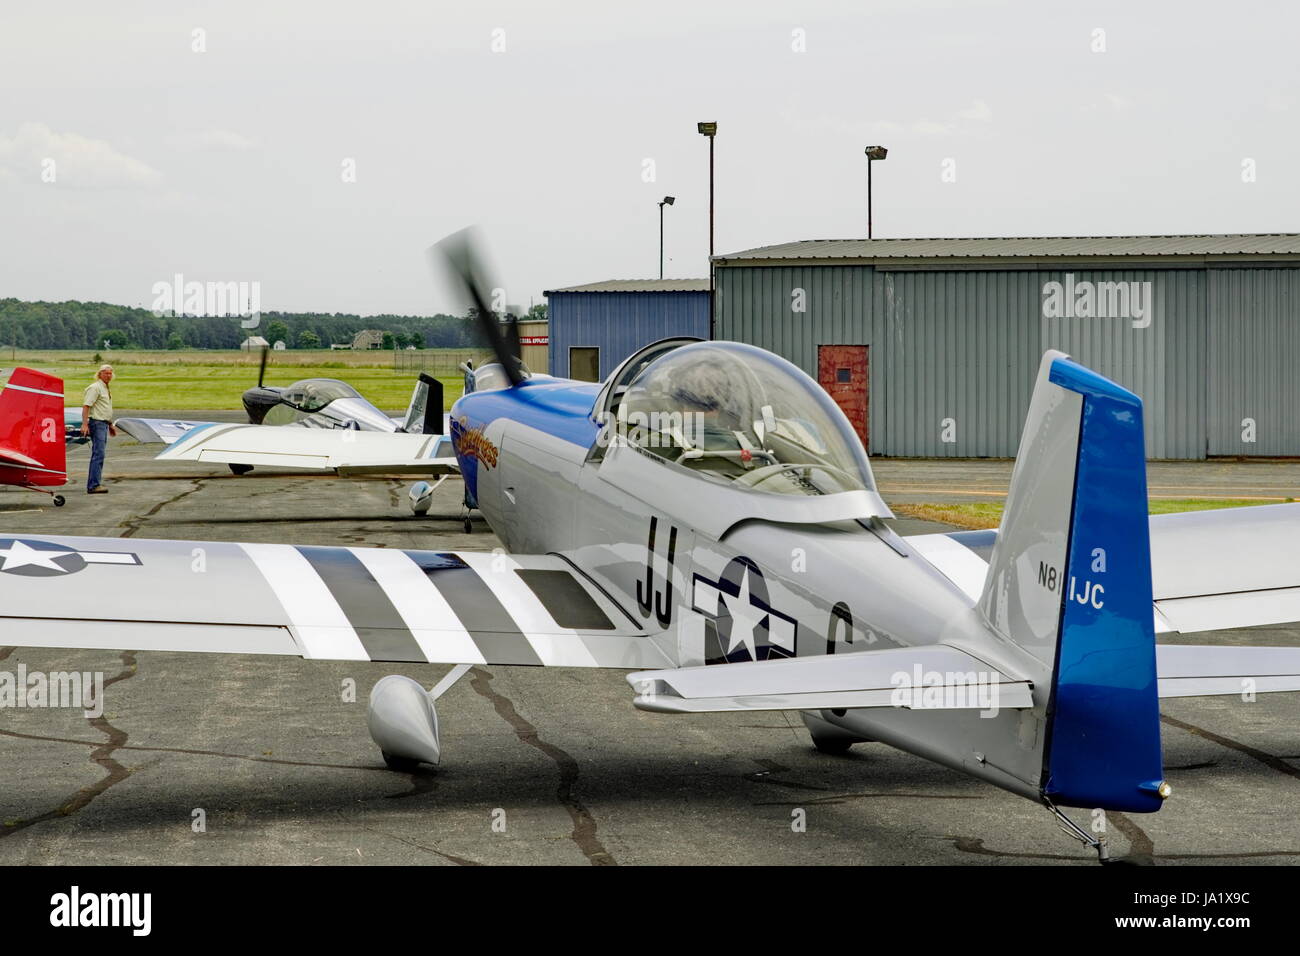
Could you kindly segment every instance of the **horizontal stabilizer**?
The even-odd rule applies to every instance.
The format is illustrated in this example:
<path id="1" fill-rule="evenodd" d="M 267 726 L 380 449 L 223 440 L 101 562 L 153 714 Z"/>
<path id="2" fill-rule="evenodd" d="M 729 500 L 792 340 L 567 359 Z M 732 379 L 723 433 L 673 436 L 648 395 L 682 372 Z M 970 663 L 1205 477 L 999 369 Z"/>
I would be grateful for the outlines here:
<path id="1" fill-rule="evenodd" d="M 926 645 L 825 656 L 694 667 L 633 673 L 626 678 L 638 694 L 634 704 L 641 710 L 669 713 L 893 707 L 959 709 L 1025 708 L 1033 706 L 1029 682 L 1000 673 L 973 656 L 948 645 Z"/>
<path id="2" fill-rule="evenodd" d="M 1177 632 L 1189 633 L 1300 622 L 1300 504 L 1274 504 L 1150 516 L 1155 633 Z M 990 530 L 908 536 L 908 543 L 976 602 L 987 572 L 989 557 L 1000 533 Z"/>
<path id="3" fill-rule="evenodd" d="M 1271 647 L 1249 646 L 1160 645 L 1156 648 L 1160 698 L 1228 695 L 1235 696 L 1254 693 L 1300 691 L 1300 647 Z"/>
<path id="4" fill-rule="evenodd" d="M 37 460 L 16 450 L 0 446 L 0 460 L 28 466 L 40 467 L 41 463 Z"/>

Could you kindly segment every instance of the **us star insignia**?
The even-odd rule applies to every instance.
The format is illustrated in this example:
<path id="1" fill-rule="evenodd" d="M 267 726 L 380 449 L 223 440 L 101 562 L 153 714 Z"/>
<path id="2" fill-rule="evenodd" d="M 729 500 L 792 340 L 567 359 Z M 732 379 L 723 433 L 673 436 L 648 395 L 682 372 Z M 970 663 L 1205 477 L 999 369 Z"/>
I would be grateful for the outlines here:
<path id="1" fill-rule="evenodd" d="M 37 577 L 44 576 L 59 576 L 78 572 L 92 564 L 138 566 L 142 564 L 137 554 L 127 552 L 111 552 L 83 551 L 67 545 L 46 541 L 0 538 L 0 573 Z"/>
<path id="2" fill-rule="evenodd" d="M 796 656 L 797 621 L 775 609 L 770 602 L 768 586 L 761 571 L 753 561 L 743 556 L 731 559 L 717 582 L 697 573 L 694 577 L 692 609 L 704 616 L 707 622 L 705 642 L 705 661 L 710 664 L 730 662 L 763 660 Z"/>

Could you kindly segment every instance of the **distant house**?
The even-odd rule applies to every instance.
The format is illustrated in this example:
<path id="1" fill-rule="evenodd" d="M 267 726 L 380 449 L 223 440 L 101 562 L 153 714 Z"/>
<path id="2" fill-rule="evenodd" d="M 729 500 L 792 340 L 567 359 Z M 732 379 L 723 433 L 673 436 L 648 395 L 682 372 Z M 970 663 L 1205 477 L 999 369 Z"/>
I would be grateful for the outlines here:
<path id="1" fill-rule="evenodd" d="M 351 348 L 355 350 L 377 349 L 382 347 L 385 332 L 381 330 L 361 330 L 353 337 Z"/>
<path id="2" fill-rule="evenodd" d="M 250 336 L 241 343 L 240 349 L 244 351 L 250 351 L 269 347 L 269 343 L 264 337 L 258 336 Z"/>
<path id="3" fill-rule="evenodd" d="M 281 351 L 286 350 L 287 347 L 285 342 L 282 340 L 277 340 L 272 348 L 277 351 Z"/>

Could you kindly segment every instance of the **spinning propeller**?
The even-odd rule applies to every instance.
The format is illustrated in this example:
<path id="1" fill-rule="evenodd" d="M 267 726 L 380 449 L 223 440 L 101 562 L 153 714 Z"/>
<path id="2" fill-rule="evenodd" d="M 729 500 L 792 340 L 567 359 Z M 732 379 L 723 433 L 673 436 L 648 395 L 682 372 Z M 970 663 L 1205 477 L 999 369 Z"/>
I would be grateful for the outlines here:
<path id="1" fill-rule="evenodd" d="M 487 284 L 479 258 L 474 249 L 470 229 L 463 229 L 434 244 L 428 251 L 432 262 L 441 262 L 473 306 L 475 318 L 480 332 L 502 367 L 512 386 L 517 386 L 524 381 L 517 317 L 512 314 L 504 333 L 494 311 L 488 305 Z"/>

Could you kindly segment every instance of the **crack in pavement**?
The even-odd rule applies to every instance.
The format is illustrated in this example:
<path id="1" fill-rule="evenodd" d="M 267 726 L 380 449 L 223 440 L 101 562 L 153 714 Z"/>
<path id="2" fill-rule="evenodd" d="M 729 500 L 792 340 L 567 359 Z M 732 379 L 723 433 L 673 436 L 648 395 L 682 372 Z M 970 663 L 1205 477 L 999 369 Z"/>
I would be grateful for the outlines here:
<path id="1" fill-rule="evenodd" d="M 86 718 L 90 725 L 107 736 L 107 740 L 99 743 L 91 753 L 90 759 L 106 771 L 106 775 L 97 782 L 79 790 L 60 806 L 28 820 L 0 824 L 0 840 L 24 829 L 55 818 L 68 816 L 82 809 L 110 788 L 126 779 L 139 768 L 131 769 L 124 766 L 113 757 L 114 753 L 125 746 L 128 736 L 126 732 L 112 726 L 104 716 Z M 113 684 L 134 676 L 137 672 L 136 652 L 124 651 L 120 655 L 125 670 L 103 682 L 103 691 Z"/>
<path id="2" fill-rule="evenodd" d="M 1283 759 L 1240 742 L 1170 716 L 1162 714 L 1160 719 L 1164 722 L 1210 741 L 1248 756 L 1281 773 L 1300 779 L 1300 769 L 1287 764 Z"/>
<path id="3" fill-rule="evenodd" d="M 126 538 L 134 537 L 146 520 L 154 516 L 165 507 L 174 504 L 187 497 L 201 490 L 209 479 L 201 477 L 191 478 L 193 487 L 155 504 L 151 509 L 143 514 L 132 517 L 120 523 L 118 527 L 125 530 L 119 537 Z"/>
<path id="4" fill-rule="evenodd" d="M 438 856 L 460 866 L 483 866 L 483 863 L 444 852 L 413 840 L 372 827 L 359 825 L 355 828 L 365 831 L 378 834 L 404 844 Z"/>
<path id="5" fill-rule="evenodd" d="M 984 846 L 984 841 L 980 838 L 956 835 L 949 835 L 942 838 L 951 842 L 957 851 L 978 855 L 999 858 L 1035 859 L 1048 860 L 1060 860 L 1074 862 L 1088 862 L 1088 857 L 1059 854 L 1035 853 L 1024 853 L 994 850 Z"/>
<path id="6" fill-rule="evenodd" d="M 384 765 L 344 765 L 276 758 L 199 749 L 124 744 L 117 749 L 125 751 L 147 752 L 197 756 L 207 756 L 264 763 L 315 768 L 366 771 L 388 774 L 393 773 Z M 61 743 L 95 747 L 102 746 L 98 741 L 75 738 L 32 734 L 0 729 L 0 736 L 44 742 Z"/>
<path id="7" fill-rule="evenodd" d="M 1089 862 L 1096 857 L 1072 856 L 1060 854 L 1028 853 L 994 850 L 984 846 L 984 841 L 980 838 L 950 835 L 943 838 L 953 843 L 955 849 L 972 854 L 1000 858 L 1056 860 L 1079 862 Z M 1232 853 L 1174 853 L 1153 855 L 1152 860 L 1203 860 L 1226 859 L 1252 859 L 1278 857 L 1300 856 L 1300 850 L 1258 851 Z"/>
<path id="8" fill-rule="evenodd" d="M 750 782 L 764 783 L 799 790 L 809 790 L 823 792 L 831 789 L 827 787 L 801 783 L 792 781 L 785 781 L 768 778 L 767 774 L 788 772 L 791 768 L 785 766 L 776 761 L 765 758 L 755 758 L 754 762 L 764 767 L 766 769 L 741 774 L 741 778 Z"/>
<path id="9" fill-rule="evenodd" d="M 1117 811 L 1108 811 L 1105 816 L 1106 821 L 1114 823 L 1116 829 L 1128 839 L 1130 844 L 1130 854 L 1123 859 L 1129 860 L 1138 865 L 1152 865 L 1156 856 L 1153 841 L 1145 831 L 1125 814 Z"/>
<path id="10" fill-rule="evenodd" d="M 490 683 L 494 678 L 490 671 L 475 667 L 470 683 L 475 692 L 492 703 L 498 715 L 510 725 L 520 741 L 540 751 L 556 763 L 560 776 L 557 797 L 568 812 L 573 822 L 571 838 L 592 865 L 618 865 L 598 838 L 596 821 L 591 813 L 573 793 L 579 774 L 578 763 L 566 751 L 543 740 L 536 728 L 519 714 L 511 700 L 494 689 Z"/>
<path id="11" fill-rule="evenodd" d="M 886 798 L 890 797 L 924 799 L 971 800 L 983 800 L 982 796 L 972 795 L 940 794 L 915 792 L 860 792 L 835 795 L 802 801 L 779 801 L 757 802 L 752 806 L 786 806 L 793 807 L 823 805 L 835 805 L 857 799 Z"/>
<path id="12" fill-rule="evenodd" d="M 1107 814 L 1107 819 L 1113 821 L 1117 830 L 1129 840 L 1131 849 L 1128 857 L 1124 858 L 1140 865 L 1149 865 L 1158 860 L 1249 859 L 1295 856 L 1300 855 L 1300 851 L 1273 850 L 1269 851 L 1248 851 L 1233 853 L 1178 853 L 1156 854 L 1152 838 L 1136 823 L 1123 813 L 1112 811 Z M 1287 764 L 1286 759 L 1162 713 L 1161 721 L 1249 757 L 1280 773 L 1300 779 L 1300 769 Z M 1028 859 L 1077 859 L 1070 856 L 996 851 L 985 847 L 981 839 L 970 837 L 948 836 L 959 851 L 988 856 Z M 1195 770 L 1214 766 L 1218 761 L 1212 761 L 1168 768 L 1172 770 Z"/>

